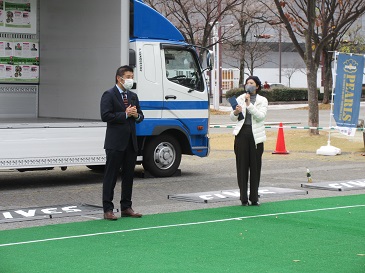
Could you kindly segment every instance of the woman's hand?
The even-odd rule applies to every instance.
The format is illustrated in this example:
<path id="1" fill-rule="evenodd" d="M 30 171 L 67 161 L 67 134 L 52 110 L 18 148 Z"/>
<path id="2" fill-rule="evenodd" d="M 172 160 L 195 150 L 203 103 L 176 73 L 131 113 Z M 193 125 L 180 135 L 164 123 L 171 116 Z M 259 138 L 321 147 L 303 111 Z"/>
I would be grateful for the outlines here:
<path id="1" fill-rule="evenodd" d="M 242 107 L 239 105 L 237 105 L 236 108 L 233 113 L 234 113 L 235 116 L 238 116 L 240 112 L 241 114 L 242 110 Z"/>
<path id="2" fill-rule="evenodd" d="M 250 93 L 246 93 L 246 97 L 245 100 L 246 106 L 249 106 L 250 104 Z"/>

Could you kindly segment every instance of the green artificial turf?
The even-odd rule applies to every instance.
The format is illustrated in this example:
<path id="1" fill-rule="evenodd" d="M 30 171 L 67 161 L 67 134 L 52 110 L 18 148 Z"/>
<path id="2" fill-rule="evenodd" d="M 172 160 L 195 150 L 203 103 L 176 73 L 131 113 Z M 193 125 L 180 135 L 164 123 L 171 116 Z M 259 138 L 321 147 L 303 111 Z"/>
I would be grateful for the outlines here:
<path id="1" fill-rule="evenodd" d="M 264 203 L 259 207 L 247 207 L 237 206 L 152 215 L 147 215 L 140 219 L 123 218 L 113 222 L 102 220 L 5 231 L 0 232 L 0 273 L 84 272 L 250 272 L 271 272 L 275 273 L 296 272 L 365 272 L 365 194 L 348 196 Z"/>

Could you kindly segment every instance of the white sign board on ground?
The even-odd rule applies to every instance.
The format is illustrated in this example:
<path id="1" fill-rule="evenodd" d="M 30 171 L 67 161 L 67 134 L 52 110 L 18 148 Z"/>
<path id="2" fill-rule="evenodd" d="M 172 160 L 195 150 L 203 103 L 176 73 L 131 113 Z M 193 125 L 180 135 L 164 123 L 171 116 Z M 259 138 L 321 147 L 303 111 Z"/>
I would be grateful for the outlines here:
<path id="1" fill-rule="evenodd" d="M 76 204 L 70 205 L 53 205 L 41 207 L 23 208 L 16 209 L 3 211 L 0 211 L 0 223 L 10 222 L 31 220 L 48 219 L 56 217 L 62 217 L 82 215 L 103 213 L 102 207 L 94 205 L 86 204 Z"/>
<path id="2" fill-rule="evenodd" d="M 231 190 L 225 190 L 204 192 L 181 194 L 168 195 L 168 199 L 190 202 L 203 203 L 214 202 L 239 200 L 240 193 L 238 188 Z M 264 197 L 268 195 L 271 197 L 275 195 L 286 195 L 293 194 L 295 195 L 300 194 L 306 194 L 309 192 L 302 190 L 290 189 L 286 188 L 268 187 L 259 187 L 259 193 L 260 197 Z"/>
<path id="3" fill-rule="evenodd" d="M 339 191 L 358 190 L 365 189 L 365 179 L 361 179 L 359 180 L 339 181 L 320 182 L 318 183 L 307 183 L 301 184 L 301 187 L 306 188 L 329 190 Z"/>

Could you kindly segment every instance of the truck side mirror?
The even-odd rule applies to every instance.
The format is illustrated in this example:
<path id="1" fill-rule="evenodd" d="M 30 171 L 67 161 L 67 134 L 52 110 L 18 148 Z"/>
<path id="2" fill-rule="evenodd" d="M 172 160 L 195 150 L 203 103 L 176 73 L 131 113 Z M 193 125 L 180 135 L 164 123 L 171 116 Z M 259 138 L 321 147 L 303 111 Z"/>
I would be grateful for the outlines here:
<path id="1" fill-rule="evenodd" d="M 213 62 L 214 58 L 213 51 L 209 50 L 207 53 L 206 59 L 207 67 L 210 71 L 211 70 L 213 69 L 214 61 Z"/>
<path id="2" fill-rule="evenodd" d="M 136 54 L 134 50 L 133 49 L 129 49 L 129 64 L 130 66 L 135 68 L 136 66 Z"/>

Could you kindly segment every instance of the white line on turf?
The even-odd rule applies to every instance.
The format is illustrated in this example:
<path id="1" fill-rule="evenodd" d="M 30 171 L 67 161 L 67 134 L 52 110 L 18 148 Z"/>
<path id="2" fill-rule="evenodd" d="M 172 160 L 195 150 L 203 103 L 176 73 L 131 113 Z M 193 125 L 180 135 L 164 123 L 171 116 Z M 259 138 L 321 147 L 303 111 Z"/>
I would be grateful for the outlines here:
<path id="1" fill-rule="evenodd" d="M 167 228 L 198 225 L 205 224 L 213 223 L 224 222 L 235 220 L 249 219 L 254 218 L 267 217 L 271 216 L 286 215 L 303 213 L 323 211 L 343 209 L 354 208 L 365 207 L 365 204 L 361 205 L 343 206 L 337 207 L 316 209 L 285 212 L 265 214 L 239 217 L 230 218 L 214 220 L 176 224 L 157 226 L 148 227 L 131 229 L 125 230 L 121 230 L 106 232 L 94 233 L 78 235 L 52 238 L 35 240 L 19 242 L 0 244 L 0 247 L 4 247 L 18 245 L 22 245 L 27 244 L 44 242 L 78 238 L 98 236 L 105 235 L 138 231 L 158 229 Z"/>

